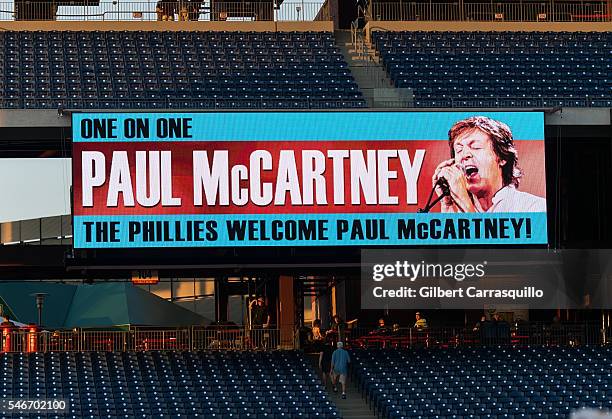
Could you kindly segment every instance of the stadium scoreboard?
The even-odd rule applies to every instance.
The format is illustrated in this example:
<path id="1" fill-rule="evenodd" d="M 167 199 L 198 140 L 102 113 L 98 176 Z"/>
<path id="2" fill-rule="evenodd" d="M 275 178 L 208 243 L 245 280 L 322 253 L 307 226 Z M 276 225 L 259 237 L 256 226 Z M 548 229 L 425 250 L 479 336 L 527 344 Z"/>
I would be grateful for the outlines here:
<path id="1" fill-rule="evenodd" d="M 543 113 L 533 112 L 218 112 L 214 113 L 74 113 L 72 118 L 73 140 L 73 217 L 74 248 L 206 247 L 251 246 L 337 246 L 507 244 L 546 244 L 546 227 Z M 520 155 L 521 184 L 507 185 L 487 198 L 486 191 L 510 165 L 498 148 Z M 429 212 L 421 210 L 440 190 L 438 182 L 441 173 L 446 175 L 451 190 Z M 450 130 L 465 121 L 468 134 L 480 131 L 490 140 L 479 144 L 477 136 L 464 135 L 460 141 L 449 140 Z M 496 128 L 510 132 L 510 137 L 498 139 Z"/>

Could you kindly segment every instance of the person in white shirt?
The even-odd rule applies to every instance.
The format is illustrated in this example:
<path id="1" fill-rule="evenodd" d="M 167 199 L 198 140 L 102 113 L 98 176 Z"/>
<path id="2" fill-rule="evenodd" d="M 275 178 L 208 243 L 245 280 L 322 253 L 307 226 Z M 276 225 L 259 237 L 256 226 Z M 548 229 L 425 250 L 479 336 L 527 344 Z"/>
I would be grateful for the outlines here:
<path id="1" fill-rule="evenodd" d="M 450 194 L 441 200 L 441 212 L 446 213 L 473 212 L 546 212 L 546 199 L 518 190 L 519 183 L 523 174 L 518 165 L 518 155 L 510 128 L 504 123 L 482 116 L 475 116 L 456 122 L 449 131 L 449 141 L 451 157 L 438 165 L 432 177 L 432 183 L 439 197 L 443 193 L 439 183 L 441 176 L 448 182 Z"/>

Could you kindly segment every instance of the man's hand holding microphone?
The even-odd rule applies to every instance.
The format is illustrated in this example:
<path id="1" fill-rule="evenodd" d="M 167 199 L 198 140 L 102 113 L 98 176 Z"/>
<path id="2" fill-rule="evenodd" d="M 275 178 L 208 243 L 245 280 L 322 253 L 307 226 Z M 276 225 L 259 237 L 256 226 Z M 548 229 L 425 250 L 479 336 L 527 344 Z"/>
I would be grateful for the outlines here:
<path id="1" fill-rule="evenodd" d="M 443 196 L 446 184 L 451 195 L 445 195 L 441 202 L 441 212 L 449 213 L 466 212 L 478 212 L 468 191 L 468 185 L 464 170 L 460 164 L 456 164 L 454 159 L 449 159 L 440 163 L 437 167 L 432 177 L 432 184 L 438 196 Z"/>

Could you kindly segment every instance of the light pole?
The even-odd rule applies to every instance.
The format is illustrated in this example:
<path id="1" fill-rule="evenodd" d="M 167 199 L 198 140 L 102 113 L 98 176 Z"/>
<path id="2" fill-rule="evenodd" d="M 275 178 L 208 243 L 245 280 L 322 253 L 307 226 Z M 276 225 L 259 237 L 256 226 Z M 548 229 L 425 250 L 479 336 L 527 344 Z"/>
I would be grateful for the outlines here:
<path id="1" fill-rule="evenodd" d="M 42 328 L 42 313 L 44 302 L 44 298 L 49 294 L 45 293 L 35 293 L 33 294 L 29 294 L 34 297 L 35 297 L 35 300 L 38 313 L 38 326 Z"/>

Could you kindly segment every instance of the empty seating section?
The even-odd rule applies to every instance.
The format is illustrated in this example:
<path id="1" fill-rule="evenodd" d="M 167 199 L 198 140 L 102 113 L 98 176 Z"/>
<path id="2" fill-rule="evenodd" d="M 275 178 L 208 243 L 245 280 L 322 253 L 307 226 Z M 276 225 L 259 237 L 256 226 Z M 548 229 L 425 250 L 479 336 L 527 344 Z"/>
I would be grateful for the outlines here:
<path id="1" fill-rule="evenodd" d="M 612 409 L 612 347 L 557 347 L 501 348 L 483 348 L 400 350 L 353 350 L 354 367 L 353 373 L 360 387 L 375 410 L 384 418 L 433 417 L 568 417 L 570 412 L 583 407 Z"/>
<path id="2" fill-rule="evenodd" d="M 612 106 L 612 32 L 387 32 L 375 31 L 373 35 L 373 43 L 396 87 L 413 89 L 415 105 L 423 107 L 458 106 Z"/>
<path id="3" fill-rule="evenodd" d="M 336 408 L 328 399 L 314 372 L 299 352 L 279 351 L 275 352 L 227 353 L 191 352 L 60 352 L 42 354 L 4 353 L 0 356 L 0 363 L 4 399 L 62 399 L 68 401 L 70 417 L 195 417 L 279 417 L 339 417 Z"/>
<path id="4" fill-rule="evenodd" d="M 14 32 L 0 32 L 0 87 L 2 108 L 192 108 L 343 108 L 364 107 L 365 103 L 341 53 L 334 43 L 333 34 L 326 32 L 166 32 L 60 31 Z"/>

